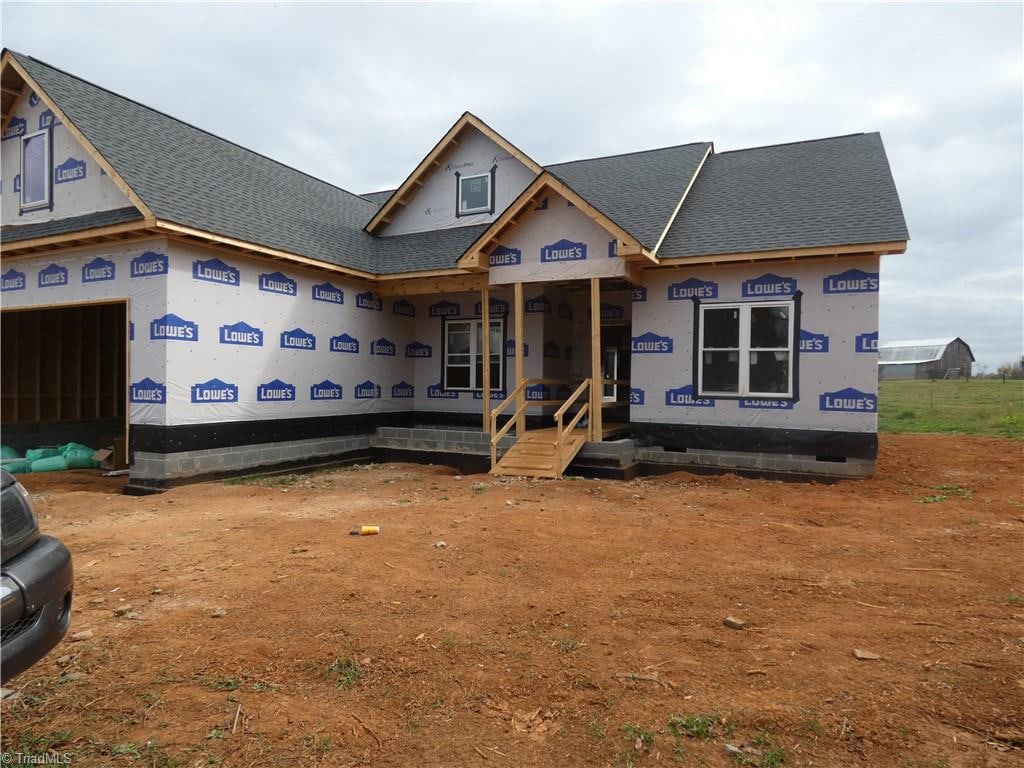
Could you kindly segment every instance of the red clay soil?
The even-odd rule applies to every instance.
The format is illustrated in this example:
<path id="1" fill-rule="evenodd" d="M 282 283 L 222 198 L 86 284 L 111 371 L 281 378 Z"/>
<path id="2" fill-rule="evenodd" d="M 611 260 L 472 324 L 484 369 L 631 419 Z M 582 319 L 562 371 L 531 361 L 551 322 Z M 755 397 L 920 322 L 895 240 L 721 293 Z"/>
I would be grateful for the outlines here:
<path id="1" fill-rule="evenodd" d="M 1024 444 L 997 439 L 932 436 L 884 436 L 876 478 L 862 481 L 795 483 L 681 473 L 629 482 L 458 477 L 449 468 L 391 464 L 288 477 L 271 485 L 203 483 L 144 498 L 119 496 L 120 483 L 87 471 L 25 477 L 47 531 L 61 537 L 75 554 L 76 586 L 73 632 L 92 631 L 88 639 L 64 643 L 10 686 L 20 693 L 3 702 L 2 744 L 8 751 L 68 753 L 76 765 L 205 766 L 647 766 L 1024 766 Z M 382 526 L 377 537 L 349 537 L 348 530 L 363 523 Z M 741 630 L 722 624 L 729 615 L 747 623 Z M 854 648 L 881 657 L 860 661 Z"/>

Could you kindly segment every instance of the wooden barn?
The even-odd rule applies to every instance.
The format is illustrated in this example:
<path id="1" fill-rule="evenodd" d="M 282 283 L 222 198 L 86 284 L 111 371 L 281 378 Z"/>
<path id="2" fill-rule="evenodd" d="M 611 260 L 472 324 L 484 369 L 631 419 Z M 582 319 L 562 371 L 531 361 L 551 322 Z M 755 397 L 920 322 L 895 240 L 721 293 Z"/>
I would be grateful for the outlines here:
<path id="1" fill-rule="evenodd" d="M 969 346 L 959 337 L 896 341 L 879 345 L 879 379 L 929 379 L 960 378 L 969 379 L 971 375 L 971 366 L 975 359 Z"/>

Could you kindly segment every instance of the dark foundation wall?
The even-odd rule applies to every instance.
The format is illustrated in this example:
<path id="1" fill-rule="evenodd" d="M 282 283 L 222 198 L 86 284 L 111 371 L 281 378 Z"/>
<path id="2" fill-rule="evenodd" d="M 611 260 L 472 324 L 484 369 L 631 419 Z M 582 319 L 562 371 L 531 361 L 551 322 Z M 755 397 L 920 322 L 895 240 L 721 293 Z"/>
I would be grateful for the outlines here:
<path id="1" fill-rule="evenodd" d="M 0 318 L 0 331 L 3 360 L 0 370 L 0 440 L 20 451 L 33 447 L 77 441 L 98 447 L 124 435 L 126 411 L 126 306 L 122 303 L 3 312 Z"/>

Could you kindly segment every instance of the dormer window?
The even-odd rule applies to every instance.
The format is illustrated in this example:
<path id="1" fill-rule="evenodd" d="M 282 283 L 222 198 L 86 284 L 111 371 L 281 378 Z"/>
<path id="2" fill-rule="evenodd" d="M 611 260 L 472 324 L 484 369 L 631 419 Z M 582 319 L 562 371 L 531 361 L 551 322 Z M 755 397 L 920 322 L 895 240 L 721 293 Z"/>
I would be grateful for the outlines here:
<path id="1" fill-rule="evenodd" d="M 51 135 L 49 130 L 44 130 L 22 137 L 21 147 L 21 211 L 28 211 L 48 207 L 51 199 Z"/>
<path id="2" fill-rule="evenodd" d="M 477 175 L 458 178 L 458 185 L 459 215 L 467 215 L 479 213 L 488 213 L 492 211 L 491 189 L 492 181 L 492 174 L 485 173 Z"/>

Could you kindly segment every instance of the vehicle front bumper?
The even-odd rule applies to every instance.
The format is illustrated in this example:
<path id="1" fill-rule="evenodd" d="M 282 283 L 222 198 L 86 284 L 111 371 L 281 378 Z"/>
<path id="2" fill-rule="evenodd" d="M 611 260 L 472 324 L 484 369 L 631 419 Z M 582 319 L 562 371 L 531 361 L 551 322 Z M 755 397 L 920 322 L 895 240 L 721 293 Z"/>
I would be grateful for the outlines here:
<path id="1" fill-rule="evenodd" d="M 36 543 L 0 566 L 4 591 L 0 620 L 2 624 L 2 641 L 0 645 L 0 677 L 4 683 L 27 669 L 54 648 L 64 636 L 70 624 L 73 578 L 71 554 L 58 539 L 48 536 L 40 536 Z"/>

